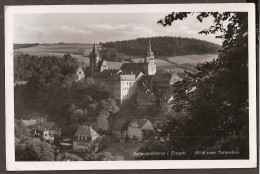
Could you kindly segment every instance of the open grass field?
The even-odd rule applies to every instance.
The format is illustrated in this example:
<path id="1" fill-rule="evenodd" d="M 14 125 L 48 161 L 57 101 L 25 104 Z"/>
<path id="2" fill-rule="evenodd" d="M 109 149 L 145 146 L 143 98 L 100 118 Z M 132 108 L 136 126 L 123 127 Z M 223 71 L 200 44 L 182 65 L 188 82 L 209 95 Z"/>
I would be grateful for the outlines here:
<path id="1" fill-rule="evenodd" d="M 63 44 L 43 44 L 31 47 L 17 49 L 13 50 L 15 55 L 22 54 L 28 54 L 36 56 L 55 56 L 60 57 L 62 58 L 66 53 L 71 54 L 71 56 L 75 58 L 80 62 L 84 61 L 83 62 L 89 65 L 89 60 L 88 55 L 90 51 L 91 53 L 93 46 L 93 44 L 71 43 L 67 43 Z M 171 71 L 180 72 L 185 70 L 193 72 L 195 72 L 195 68 L 198 63 L 202 63 L 208 61 L 212 61 L 212 60 L 217 58 L 218 55 L 214 54 L 203 54 L 201 55 L 189 55 L 177 56 L 164 59 L 166 60 L 159 59 L 155 59 L 155 62 L 157 66 L 157 70 L 160 71 Z M 108 64 L 109 69 L 119 69 L 124 62 L 113 62 L 107 61 L 107 66 Z M 82 49 L 85 50 L 85 55 L 80 55 L 76 53 L 78 51 Z M 143 61 L 143 58 L 137 58 L 132 60 L 137 63 L 141 60 Z M 101 45 L 97 45 L 97 49 L 101 49 Z"/>
<path id="2" fill-rule="evenodd" d="M 198 63 L 202 63 L 208 61 L 213 61 L 213 59 L 215 59 L 219 56 L 216 54 L 202 54 L 200 55 L 189 55 L 177 56 L 169 58 L 166 58 L 171 62 L 176 63 L 181 65 L 182 64 L 188 64 L 197 65 Z"/>

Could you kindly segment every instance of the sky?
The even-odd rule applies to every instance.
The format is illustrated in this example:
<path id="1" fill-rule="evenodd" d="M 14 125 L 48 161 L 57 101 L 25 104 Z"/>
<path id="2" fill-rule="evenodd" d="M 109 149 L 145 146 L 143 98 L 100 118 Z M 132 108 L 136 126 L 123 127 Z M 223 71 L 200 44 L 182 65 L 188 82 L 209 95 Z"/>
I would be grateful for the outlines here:
<path id="1" fill-rule="evenodd" d="M 201 23 L 197 20 L 195 15 L 181 21 L 176 21 L 170 26 L 164 27 L 156 22 L 161 19 L 169 13 L 87 13 L 81 14 L 77 13 L 63 14 L 49 14 L 45 13 L 43 14 L 14 14 L 13 29 L 14 43 L 55 43 L 59 42 L 72 43 L 95 43 L 122 40 L 128 40 L 143 37 L 166 36 L 176 36 L 200 39 L 219 44 L 223 41 L 216 39 L 214 35 L 197 34 L 200 31 L 209 27 L 214 23 L 212 18 L 207 19 Z"/>

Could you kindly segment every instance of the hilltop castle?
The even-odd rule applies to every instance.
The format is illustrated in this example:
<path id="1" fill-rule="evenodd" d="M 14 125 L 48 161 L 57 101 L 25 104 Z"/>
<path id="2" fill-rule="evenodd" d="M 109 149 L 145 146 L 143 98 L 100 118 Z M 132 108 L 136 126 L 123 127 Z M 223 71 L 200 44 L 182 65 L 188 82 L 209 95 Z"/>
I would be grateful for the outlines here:
<path id="1" fill-rule="evenodd" d="M 156 67 L 154 55 L 151 48 L 151 44 L 149 39 L 146 56 L 144 59 L 144 63 L 123 63 L 120 69 L 113 70 L 109 69 L 107 65 L 105 60 L 101 58 L 98 52 L 97 48 L 95 43 L 90 56 L 90 77 L 92 77 L 99 86 L 101 90 L 108 91 L 110 96 L 120 101 L 121 103 L 136 93 L 137 89 L 137 84 L 142 75 L 146 74 L 149 75 L 154 75 L 156 72 Z"/>

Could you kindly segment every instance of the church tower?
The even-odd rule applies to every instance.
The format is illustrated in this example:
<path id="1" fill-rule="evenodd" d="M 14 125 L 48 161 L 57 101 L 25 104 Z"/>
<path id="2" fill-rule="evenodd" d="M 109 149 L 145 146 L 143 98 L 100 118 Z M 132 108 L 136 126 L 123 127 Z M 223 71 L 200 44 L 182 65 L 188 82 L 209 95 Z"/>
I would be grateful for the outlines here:
<path id="1" fill-rule="evenodd" d="M 145 64 L 148 64 L 148 74 L 150 75 L 154 75 L 156 72 L 156 67 L 153 51 L 151 49 L 151 44 L 149 39 L 149 42 L 147 50 L 147 56 L 145 58 Z"/>
<path id="2" fill-rule="evenodd" d="M 98 64 L 100 60 L 100 57 L 95 43 L 94 45 L 91 53 L 90 60 L 90 77 L 94 78 L 92 77 L 94 77 L 94 74 L 97 70 L 98 72 Z"/>

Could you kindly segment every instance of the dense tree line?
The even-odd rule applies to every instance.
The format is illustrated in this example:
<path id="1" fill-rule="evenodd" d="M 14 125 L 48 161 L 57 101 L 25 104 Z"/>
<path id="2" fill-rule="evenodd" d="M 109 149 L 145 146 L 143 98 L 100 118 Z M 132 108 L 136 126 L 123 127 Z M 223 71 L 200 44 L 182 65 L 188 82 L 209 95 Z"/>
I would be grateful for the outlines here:
<path id="1" fill-rule="evenodd" d="M 118 52 L 133 56 L 139 56 L 143 57 L 146 56 L 148 41 L 150 39 L 152 47 L 152 49 L 156 57 L 164 57 L 184 55 L 195 54 L 217 53 L 220 48 L 221 48 L 219 45 L 205 41 L 190 38 L 172 37 L 154 37 L 150 38 L 140 38 L 132 40 L 128 40 L 112 42 L 108 42 L 101 44 L 105 48 L 113 48 L 117 50 Z"/>
<path id="2" fill-rule="evenodd" d="M 73 58 L 67 53 L 64 58 L 50 57 L 38 57 L 27 55 L 21 55 L 15 58 L 15 73 L 16 79 L 26 80 L 29 82 L 25 85 L 19 85 L 14 88 L 15 98 L 15 118 L 19 119 L 23 118 L 28 120 L 28 115 L 32 112 L 36 111 L 41 113 L 45 113 L 49 116 L 49 120 L 57 122 L 74 130 L 77 129 L 78 125 L 84 122 L 88 125 L 93 125 L 96 131 L 106 132 L 109 127 L 108 118 L 119 111 L 117 104 L 114 100 L 110 98 L 107 92 L 102 91 L 95 85 L 94 80 L 90 78 L 86 78 L 76 81 L 75 72 L 77 70 L 78 64 L 77 60 Z"/>
<path id="3" fill-rule="evenodd" d="M 161 129 L 161 131 L 156 130 L 152 132 L 145 133 L 144 138 L 147 144 L 139 150 L 143 152 L 160 151 L 169 151 L 186 152 L 186 155 L 160 156 L 139 157 L 143 159 L 238 159 L 248 159 L 249 155 L 249 145 L 248 136 L 249 132 L 248 73 L 248 18 L 247 13 L 199 13 L 196 18 L 200 21 L 212 15 L 215 25 L 208 29 L 201 31 L 201 33 L 209 34 L 218 31 L 222 31 L 223 35 L 217 37 L 223 38 L 223 48 L 217 60 L 196 66 L 199 72 L 196 74 L 189 74 L 187 78 L 182 81 L 175 84 L 175 98 L 173 107 L 176 112 L 184 112 L 187 113 L 178 119 L 173 119 Z M 188 17 L 190 13 L 172 13 L 159 22 L 165 26 L 170 24 L 176 20 L 182 20 Z M 195 151 L 211 151 L 218 152 L 214 155 L 196 155 Z M 234 151 L 239 152 L 236 154 L 219 154 L 218 151 Z M 227 28 L 223 27 L 222 22 L 228 20 L 230 21 Z"/>
<path id="4" fill-rule="evenodd" d="M 70 56 L 69 54 L 64 55 L 63 59 L 53 56 L 46 56 L 40 57 L 36 56 L 32 56 L 28 54 L 21 54 L 14 57 L 14 79 L 17 80 L 26 80 L 24 81 L 32 80 L 32 77 L 38 76 L 40 80 L 44 80 L 44 83 L 51 83 L 52 80 L 57 80 L 60 82 L 68 78 L 73 75 L 76 71 L 79 65 L 78 61 Z"/>

